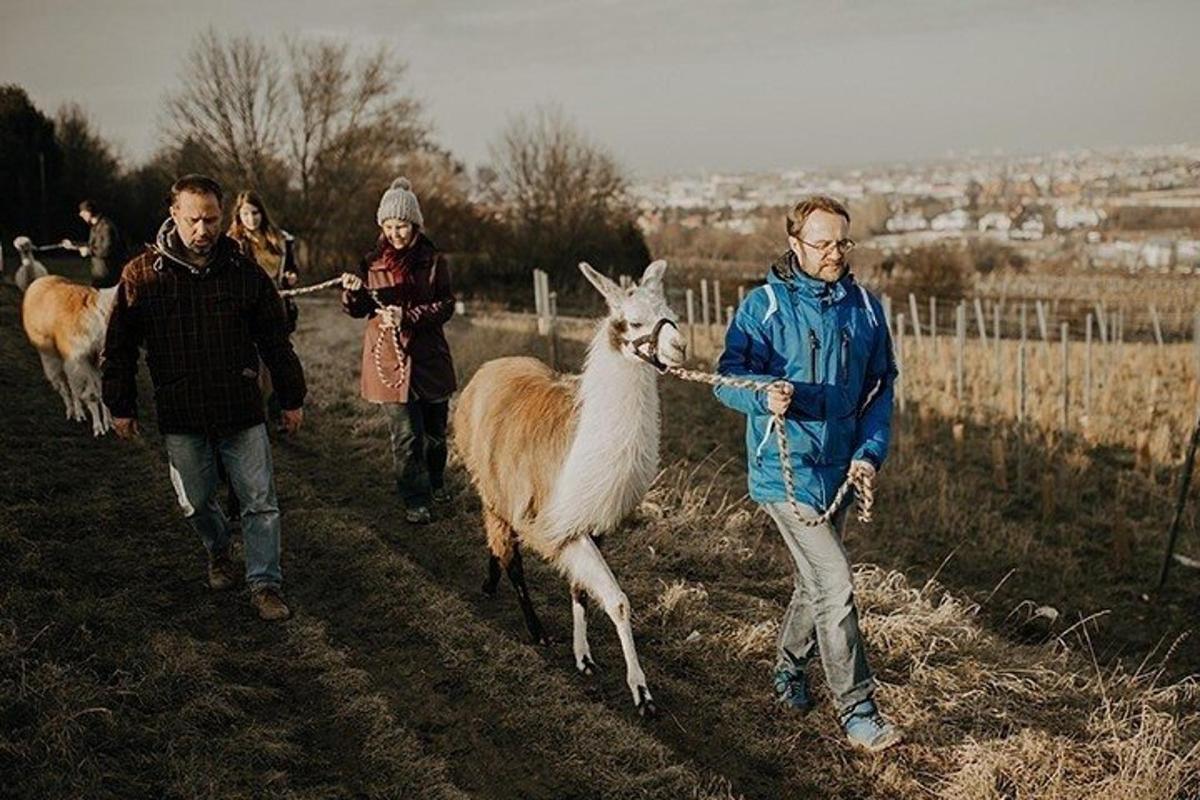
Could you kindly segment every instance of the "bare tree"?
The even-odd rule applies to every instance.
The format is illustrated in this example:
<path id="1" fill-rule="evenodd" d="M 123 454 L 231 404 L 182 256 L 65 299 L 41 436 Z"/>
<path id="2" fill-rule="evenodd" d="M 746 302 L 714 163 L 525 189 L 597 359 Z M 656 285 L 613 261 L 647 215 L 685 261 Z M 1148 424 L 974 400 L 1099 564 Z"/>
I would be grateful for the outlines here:
<path id="1" fill-rule="evenodd" d="M 179 92 L 169 97 L 167 103 L 168 119 L 164 129 L 171 144 L 182 146 L 190 140 L 203 142 L 215 161 L 208 169 L 222 179 L 259 187 L 267 186 L 269 165 L 277 161 L 282 122 L 286 111 L 279 58 L 264 44 L 248 37 L 221 38 L 211 29 L 201 35 L 188 53 L 182 75 L 183 85 Z"/>
<path id="2" fill-rule="evenodd" d="M 496 179 L 490 183 L 493 198 L 511 224 L 511 259 L 524 262 L 524 267 L 537 267 L 573 276 L 573 264 L 583 258 L 617 260 L 618 240 L 626 234 L 633 215 L 626 198 L 626 180 L 619 165 L 607 151 L 591 142 L 556 108 L 540 108 L 528 115 L 513 119 L 490 150 Z"/>
<path id="3" fill-rule="evenodd" d="M 406 67 L 386 46 L 354 58 L 347 43 L 323 40 L 284 41 L 279 51 L 248 37 L 223 38 L 211 31 L 200 36 L 185 61 L 180 91 L 168 98 L 165 132 L 169 144 L 178 152 L 187 151 L 202 167 L 233 187 L 249 186 L 262 192 L 283 224 L 301 238 L 309 265 L 325 266 L 333 259 L 344 261 L 367 247 L 375 235 L 374 208 L 379 196 L 409 155 L 426 145 L 427 133 L 417 101 L 399 91 Z"/>
<path id="4" fill-rule="evenodd" d="M 334 41 L 292 42 L 287 46 L 293 109 L 287 124 L 289 174 L 298 193 L 298 225 L 306 232 L 311 250 L 318 260 L 330 249 L 343 257 L 361 247 L 366 231 L 374 228 L 374 207 L 380 193 L 396 175 L 404 159 L 426 143 L 427 127 L 419 118 L 420 106 L 413 98 L 395 91 L 407 67 L 384 46 L 355 61 L 351 59 L 348 45 Z"/>

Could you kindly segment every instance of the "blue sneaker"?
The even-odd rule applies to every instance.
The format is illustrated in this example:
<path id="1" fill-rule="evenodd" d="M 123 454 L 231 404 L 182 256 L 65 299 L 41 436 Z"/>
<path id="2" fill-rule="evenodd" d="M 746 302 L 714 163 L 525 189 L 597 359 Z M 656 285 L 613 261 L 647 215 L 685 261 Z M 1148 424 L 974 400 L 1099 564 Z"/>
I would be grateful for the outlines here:
<path id="1" fill-rule="evenodd" d="M 848 712 L 842 715 L 841 721 L 846 734 L 853 745 L 871 752 L 879 752 L 901 741 L 903 737 L 899 729 L 884 719 L 871 699 L 867 699 L 860 702 Z"/>
<path id="2" fill-rule="evenodd" d="M 809 691 L 806 674 L 803 668 L 794 669 L 778 668 L 774 674 L 773 680 L 774 690 L 779 702 L 803 713 L 811 711 L 814 706 L 814 702 Z"/>

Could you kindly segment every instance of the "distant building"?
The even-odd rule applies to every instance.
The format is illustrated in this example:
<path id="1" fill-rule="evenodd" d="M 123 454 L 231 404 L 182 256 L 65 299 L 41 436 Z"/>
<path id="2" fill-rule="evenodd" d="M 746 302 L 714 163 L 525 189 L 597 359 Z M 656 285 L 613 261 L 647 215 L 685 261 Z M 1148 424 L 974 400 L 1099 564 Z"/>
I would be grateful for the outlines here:
<path id="1" fill-rule="evenodd" d="M 920 212 L 900 212 L 889 219 L 886 224 L 886 227 L 889 232 L 900 233 L 926 230 L 930 227 L 928 221 Z"/>
<path id="2" fill-rule="evenodd" d="M 1043 222 L 1040 217 L 1031 215 L 1026 217 L 1020 224 L 1010 228 L 1008 233 L 1010 239 L 1026 241 L 1040 240 L 1044 237 L 1045 227 Z"/>
<path id="3" fill-rule="evenodd" d="M 1103 212 L 1097 209 L 1088 207 L 1061 207 L 1056 210 L 1055 217 L 1056 227 L 1061 230 L 1067 230 L 1083 228 L 1097 228 L 1104 218 Z"/>
<path id="4" fill-rule="evenodd" d="M 759 227 L 755 219 L 744 217 L 715 221 L 712 225 L 713 228 L 721 229 L 744 235 L 750 235 L 756 232 Z"/>
<path id="5" fill-rule="evenodd" d="M 1009 231 L 1012 226 L 1012 219 L 1005 213 L 996 211 L 987 213 L 980 218 L 978 222 L 978 230 L 981 232 L 995 231 L 1005 233 Z"/>
<path id="6" fill-rule="evenodd" d="M 1142 245 L 1139 255 L 1140 264 L 1148 269 L 1163 270 L 1168 270 L 1174 265 L 1175 257 L 1175 248 L 1173 242 L 1166 240 L 1153 240 Z"/>
<path id="7" fill-rule="evenodd" d="M 970 214 L 964 209 L 959 208 L 936 215 L 929 224 L 930 229 L 934 231 L 951 232 L 962 232 L 969 228 L 971 224 Z"/>

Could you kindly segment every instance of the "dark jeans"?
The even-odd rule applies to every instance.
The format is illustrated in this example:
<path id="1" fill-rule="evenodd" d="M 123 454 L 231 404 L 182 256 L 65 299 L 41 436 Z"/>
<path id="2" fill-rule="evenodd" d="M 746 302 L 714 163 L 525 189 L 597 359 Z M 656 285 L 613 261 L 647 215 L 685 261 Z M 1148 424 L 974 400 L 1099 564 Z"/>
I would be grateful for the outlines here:
<path id="1" fill-rule="evenodd" d="M 398 489 L 407 509 L 430 505 L 432 491 L 443 487 L 447 454 L 448 400 L 432 401 L 414 399 L 405 404 L 391 403 L 383 405 L 388 421 L 394 468 Z"/>

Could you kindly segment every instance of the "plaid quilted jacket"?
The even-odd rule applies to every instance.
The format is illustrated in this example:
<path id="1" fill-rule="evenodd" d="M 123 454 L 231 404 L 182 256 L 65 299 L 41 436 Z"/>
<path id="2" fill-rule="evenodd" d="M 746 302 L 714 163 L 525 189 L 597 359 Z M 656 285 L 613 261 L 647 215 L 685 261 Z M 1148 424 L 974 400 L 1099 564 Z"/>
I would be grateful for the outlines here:
<path id="1" fill-rule="evenodd" d="M 165 226 L 157 244 L 125 265 L 106 335 L 101 362 L 104 401 L 115 417 L 137 417 L 137 367 L 140 347 L 144 346 L 155 395 L 159 429 L 163 433 L 198 433 L 221 436 L 264 422 L 263 402 L 258 383 L 259 356 L 269 370 L 282 409 L 301 408 L 306 392 L 303 370 L 288 337 L 285 308 L 272 280 L 224 236 L 217 242 L 211 262 L 200 271 L 170 253 L 170 226 Z"/>

